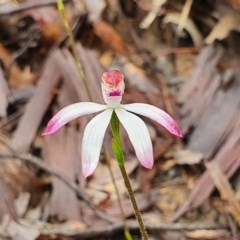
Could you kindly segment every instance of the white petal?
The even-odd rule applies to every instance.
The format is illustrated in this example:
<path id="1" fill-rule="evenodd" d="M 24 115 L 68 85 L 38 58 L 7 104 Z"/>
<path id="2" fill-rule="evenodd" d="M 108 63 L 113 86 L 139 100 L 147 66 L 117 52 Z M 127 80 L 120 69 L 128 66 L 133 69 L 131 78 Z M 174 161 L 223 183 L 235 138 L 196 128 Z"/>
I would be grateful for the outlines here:
<path id="1" fill-rule="evenodd" d="M 49 135 L 54 133 L 67 123 L 81 116 L 89 114 L 98 112 L 106 109 L 108 105 L 103 105 L 92 102 L 80 102 L 78 103 L 72 104 L 62 109 L 49 121 L 47 126 L 42 135 Z"/>
<path id="2" fill-rule="evenodd" d="M 141 103 L 132 103 L 134 104 L 129 104 L 121 105 L 125 110 L 144 116 L 149 118 L 155 121 L 159 124 L 161 125 L 167 130 L 174 135 L 181 137 L 182 137 L 182 134 L 180 129 L 178 125 L 173 119 L 173 118 L 164 111 L 152 105 Z"/>
<path id="3" fill-rule="evenodd" d="M 112 115 L 113 109 L 108 109 L 96 116 L 88 123 L 84 132 L 82 143 L 82 168 L 83 174 L 85 178 L 92 174 L 96 167 L 99 160 L 100 154 L 105 133 L 110 121 Z"/>
<path id="4" fill-rule="evenodd" d="M 143 166 L 147 168 L 152 168 L 153 164 L 153 153 L 152 144 L 148 129 L 147 129 L 146 125 L 140 118 L 133 114 L 128 112 L 125 110 L 121 108 L 116 108 L 115 111 L 119 120 L 122 124 L 126 130 L 130 139 L 131 142 L 135 150 L 136 155 L 138 159 Z"/>

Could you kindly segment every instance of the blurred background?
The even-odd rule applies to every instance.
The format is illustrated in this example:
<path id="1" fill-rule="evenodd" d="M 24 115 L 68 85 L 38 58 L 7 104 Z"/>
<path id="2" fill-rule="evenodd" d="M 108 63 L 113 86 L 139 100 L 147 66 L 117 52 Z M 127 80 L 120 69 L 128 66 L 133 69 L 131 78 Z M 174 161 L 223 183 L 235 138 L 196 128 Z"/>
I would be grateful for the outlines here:
<path id="1" fill-rule="evenodd" d="M 55 0 L 36 1 L 0 0 L 0 239 L 27 240 L 124 239 L 122 217 L 115 188 L 109 168 L 112 172 L 124 207 L 127 226 L 135 239 L 140 239 L 138 228 L 118 167 L 111 150 L 111 133 L 106 134 L 103 151 L 97 169 L 91 177 L 86 180 L 81 175 L 81 142 L 83 131 L 91 116 L 75 120 L 50 137 L 42 137 L 41 133 L 51 117 L 63 107 L 75 102 L 86 101 L 103 102 L 100 86 L 102 73 L 108 70 L 117 69 L 125 75 L 126 87 L 123 103 L 144 102 L 162 108 L 177 120 L 185 137 L 180 140 L 172 137 L 154 122 L 145 119 L 153 142 L 155 164 L 152 170 L 146 170 L 139 165 L 125 131 L 122 131 L 127 168 L 150 239 L 176 240 L 191 239 L 235 239 L 240 239 L 239 227 L 240 223 L 240 133 L 240 1 L 234 0 L 65 0 L 63 8 L 60 12 Z"/>

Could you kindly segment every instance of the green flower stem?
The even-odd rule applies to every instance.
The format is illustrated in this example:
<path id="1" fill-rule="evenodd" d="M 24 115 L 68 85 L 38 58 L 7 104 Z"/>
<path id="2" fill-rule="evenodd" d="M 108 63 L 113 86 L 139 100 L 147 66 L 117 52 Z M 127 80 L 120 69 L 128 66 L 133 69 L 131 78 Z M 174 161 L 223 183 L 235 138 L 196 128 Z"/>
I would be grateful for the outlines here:
<path id="1" fill-rule="evenodd" d="M 122 174 L 124 181 L 126 187 L 131 201 L 132 203 L 135 214 L 136 219 L 137 219 L 142 237 L 143 240 L 148 240 L 148 235 L 145 226 L 143 222 L 142 217 L 137 204 L 132 187 L 127 174 L 124 164 L 124 156 L 119 130 L 119 121 L 115 112 L 114 112 L 111 119 L 111 129 L 113 134 L 112 147 L 114 153 L 118 162 L 120 170 Z"/>
<path id="2" fill-rule="evenodd" d="M 86 80 L 85 77 L 81 63 L 78 55 L 75 40 L 73 34 L 67 19 L 65 8 L 64 4 L 62 0 L 57 0 L 57 3 L 58 9 L 61 14 L 64 25 L 67 35 L 68 35 L 74 59 L 77 66 L 78 73 L 82 80 L 85 88 L 86 89 L 89 100 L 91 101 L 93 100 L 91 94 L 91 93 Z"/>
<path id="3" fill-rule="evenodd" d="M 126 170 L 124 165 L 119 165 L 121 171 L 125 184 L 126 187 L 131 201 L 135 212 L 135 216 L 138 222 L 140 231 L 142 236 L 142 239 L 144 240 L 148 240 L 148 235 L 145 226 L 143 222 L 142 217 L 140 212 L 135 198 L 134 193 L 131 186 Z"/>
<path id="4" fill-rule="evenodd" d="M 128 229 L 128 227 L 127 225 L 124 211 L 123 206 L 120 195 L 117 185 L 111 166 L 110 162 L 110 158 L 105 149 L 104 147 L 104 152 L 105 158 L 107 162 L 107 164 L 110 174 L 115 190 L 117 197 L 118 204 L 120 211 L 123 222 L 124 233 L 126 240 L 133 240 L 133 239 Z"/>

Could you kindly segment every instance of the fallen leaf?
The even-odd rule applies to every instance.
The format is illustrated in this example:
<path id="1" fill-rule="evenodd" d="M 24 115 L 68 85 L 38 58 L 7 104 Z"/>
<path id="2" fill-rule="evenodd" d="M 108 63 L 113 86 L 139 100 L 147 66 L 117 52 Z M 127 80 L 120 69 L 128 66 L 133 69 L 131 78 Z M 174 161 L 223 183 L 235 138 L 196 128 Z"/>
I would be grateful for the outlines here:
<path id="1" fill-rule="evenodd" d="M 231 12 L 221 17 L 219 21 L 214 27 L 208 36 L 206 37 L 205 42 L 207 44 L 211 44 L 216 40 L 221 40 L 227 37 L 230 31 L 234 29 L 235 27 L 239 26 L 240 22 L 240 18 L 239 14 Z"/>
<path id="2" fill-rule="evenodd" d="M 227 177 L 225 176 L 219 166 L 215 161 L 212 161 L 205 164 L 210 175 L 211 176 L 214 183 L 221 195 L 221 198 L 225 201 L 226 201 L 227 206 L 226 207 L 230 213 L 231 213 L 235 220 L 238 224 L 240 227 L 240 206 L 238 201 L 234 194 L 234 193 L 230 184 L 228 181 Z"/>
<path id="3" fill-rule="evenodd" d="M 5 117 L 6 115 L 6 109 L 8 105 L 8 100 L 7 98 L 9 91 L 6 80 L 4 77 L 1 67 L 0 70 L 0 117 Z"/>
<path id="4" fill-rule="evenodd" d="M 200 152 L 196 151 L 194 151 L 187 149 L 176 149 L 176 151 L 174 153 L 174 157 L 176 160 L 178 164 L 187 164 L 189 165 L 196 164 L 200 163 L 204 156 L 204 154 Z"/>
<path id="5" fill-rule="evenodd" d="M 122 54 L 123 55 L 127 55 L 128 51 L 128 47 L 124 40 L 114 27 L 112 26 L 108 23 L 102 20 L 98 20 L 93 23 L 94 33 L 102 40 L 105 45 L 111 48 L 118 53 Z"/>
<path id="6" fill-rule="evenodd" d="M 40 235 L 39 231 L 35 228 L 25 226 L 14 221 L 10 219 L 8 215 L 5 215 L 4 218 L 3 223 L 4 221 L 4 226 L 0 225 L 0 234 L 2 231 L 4 235 L 11 237 L 11 239 L 18 240 L 34 240 Z"/>
<path id="7" fill-rule="evenodd" d="M 166 3 L 167 0 L 153 0 L 152 3 L 151 9 L 141 22 L 139 26 L 140 28 L 145 29 L 149 28 L 149 27 L 155 19 L 159 14 L 159 10 L 161 9 L 162 5 Z"/>
<path id="8" fill-rule="evenodd" d="M 225 230 L 196 230 L 194 231 L 190 231 L 186 233 L 186 236 L 192 239 L 200 239 L 198 240 L 207 239 L 217 239 L 225 237 L 230 237 L 230 233 Z"/>
<path id="9" fill-rule="evenodd" d="M 190 35 L 195 46 L 197 47 L 202 46 L 203 40 L 202 36 L 200 32 L 195 24 L 192 19 L 188 18 L 185 23 L 184 27 L 186 30 Z M 167 24 L 168 23 L 173 23 L 177 25 L 179 24 L 181 18 L 181 14 L 179 13 L 170 13 L 166 15 L 166 16 L 163 20 L 163 22 Z"/>

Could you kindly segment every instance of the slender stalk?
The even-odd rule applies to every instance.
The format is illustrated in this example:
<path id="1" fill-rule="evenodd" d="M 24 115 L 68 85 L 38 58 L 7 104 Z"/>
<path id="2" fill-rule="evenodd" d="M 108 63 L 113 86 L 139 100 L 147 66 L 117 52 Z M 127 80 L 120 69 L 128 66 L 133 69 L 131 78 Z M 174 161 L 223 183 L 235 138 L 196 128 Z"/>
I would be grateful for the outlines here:
<path id="1" fill-rule="evenodd" d="M 148 240 L 148 235 L 145 226 L 143 222 L 142 217 L 137 204 L 128 176 L 124 165 L 124 156 L 119 130 L 119 120 L 114 112 L 111 119 L 111 129 L 113 134 L 112 147 L 114 153 L 118 162 L 120 170 L 122 174 L 126 188 L 128 192 L 135 214 L 136 220 L 138 221 L 139 227 L 141 234 L 143 240 Z"/>
<path id="2" fill-rule="evenodd" d="M 116 182 L 111 166 L 109 156 L 107 153 L 107 152 L 104 148 L 104 153 L 107 163 L 108 168 L 110 173 L 111 179 L 113 183 L 117 197 L 118 204 L 120 211 L 123 223 L 124 233 L 126 239 L 129 240 L 133 240 L 129 231 L 126 221 L 126 219 L 124 211 L 123 206 L 120 195 Z"/>
<path id="3" fill-rule="evenodd" d="M 134 193 L 131 186 L 126 170 L 124 165 L 119 165 L 119 167 L 121 171 L 124 181 L 126 187 L 131 201 L 134 209 L 136 219 L 137 219 L 139 226 L 139 227 L 142 237 L 143 240 L 148 240 L 148 235 L 145 226 L 143 222 L 142 217 L 140 212 L 135 198 Z"/>
<path id="4" fill-rule="evenodd" d="M 69 38 L 70 44 L 72 51 L 73 56 L 76 63 L 78 72 L 80 76 L 81 77 L 89 99 L 91 101 L 93 100 L 91 94 L 91 93 L 86 80 L 85 77 L 81 63 L 78 55 L 76 45 L 72 31 L 68 22 L 64 5 L 63 0 L 57 0 L 57 5 L 59 10 L 61 14 L 65 29 Z"/>

